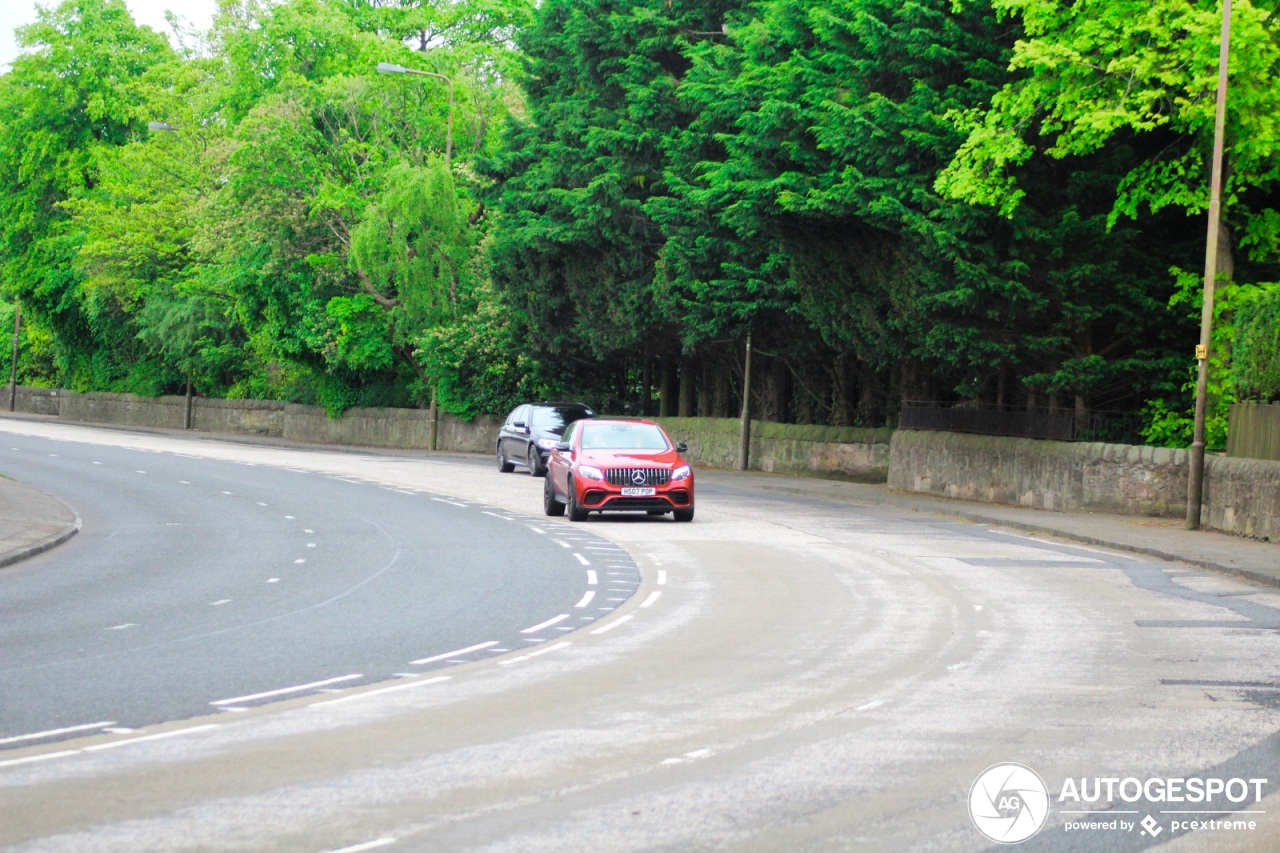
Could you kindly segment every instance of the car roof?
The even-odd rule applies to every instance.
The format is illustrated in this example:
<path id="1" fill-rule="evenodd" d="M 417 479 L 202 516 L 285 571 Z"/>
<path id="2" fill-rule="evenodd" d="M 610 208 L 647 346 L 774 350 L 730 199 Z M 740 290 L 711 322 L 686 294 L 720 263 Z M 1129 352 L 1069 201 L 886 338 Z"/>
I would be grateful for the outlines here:
<path id="1" fill-rule="evenodd" d="M 623 418 L 598 418 L 594 419 L 594 425 L 623 424 L 632 424 L 662 426 L 655 421 L 650 419 L 640 418 Z"/>

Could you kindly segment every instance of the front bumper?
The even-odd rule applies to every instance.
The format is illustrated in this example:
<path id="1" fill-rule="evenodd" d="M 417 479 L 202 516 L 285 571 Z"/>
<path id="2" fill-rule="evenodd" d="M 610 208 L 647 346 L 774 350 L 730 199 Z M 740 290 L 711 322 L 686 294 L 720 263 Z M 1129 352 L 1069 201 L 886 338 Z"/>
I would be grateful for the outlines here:
<path id="1" fill-rule="evenodd" d="M 694 499 L 692 484 L 678 483 L 669 488 L 659 489 L 654 496 L 624 496 L 618 488 L 592 482 L 584 487 L 579 497 L 579 504 L 583 509 L 603 511 L 670 511 L 676 509 L 687 509 L 692 507 Z"/>

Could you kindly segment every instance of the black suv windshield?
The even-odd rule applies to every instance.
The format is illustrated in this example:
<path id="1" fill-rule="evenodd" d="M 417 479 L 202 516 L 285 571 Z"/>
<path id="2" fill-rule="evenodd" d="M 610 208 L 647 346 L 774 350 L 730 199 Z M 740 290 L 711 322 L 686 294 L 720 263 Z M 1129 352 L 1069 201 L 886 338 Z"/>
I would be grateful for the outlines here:
<path id="1" fill-rule="evenodd" d="M 531 426 L 546 429 L 561 430 L 571 422 L 593 415 L 589 409 L 573 406 L 561 406 L 551 407 L 535 406 L 532 411 Z"/>

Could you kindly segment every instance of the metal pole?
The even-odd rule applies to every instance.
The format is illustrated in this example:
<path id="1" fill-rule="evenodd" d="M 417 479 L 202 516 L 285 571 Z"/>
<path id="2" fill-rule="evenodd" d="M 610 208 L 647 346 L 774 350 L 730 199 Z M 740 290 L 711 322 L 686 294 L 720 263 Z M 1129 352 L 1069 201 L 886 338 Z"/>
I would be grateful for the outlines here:
<path id="1" fill-rule="evenodd" d="M 385 74 L 411 74 L 432 77 L 444 81 L 448 86 L 449 106 L 448 110 L 446 138 L 446 166 L 451 165 L 451 159 L 454 111 L 454 85 L 452 79 L 445 75 L 437 73 L 408 68 L 392 63 L 380 62 L 377 66 L 377 72 Z"/>
<path id="2" fill-rule="evenodd" d="M 16 374 L 19 351 L 19 341 L 21 318 L 20 303 L 15 303 L 15 323 L 12 342 L 12 349 L 11 372 L 9 394 L 9 411 L 13 413 L 16 409 Z"/>
<path id="3" fill-rule="evenodd" d="M 742 406 L 740 428 L 740 446 L 738 470 L 743 471 L 748 470 L 749 464 L 751 418 L 750 404 L 752 351 L 751 335 L 749 331 L 746 340 Z"/>
<path id="4" fill-rule="evenodd" d="M 1231 0 L 1224 0 L 1223 7 L 1211 180 L 1200 339 L 1196 352 L 1198 369 L 1193 440 L 1190 452 L 1186 529 L 1195 530 L 1200 527 L 1202 510 L 1209 351 L 1211 337 L 1220 222 L 1222 171 L 1230 31 Z"/>
<path id="5" fill-rule="evenodd" d="M 192 427 L 193 399 L 193 381 L 191 372 L 189 370 L 186 386 L 186 393 L 184 417 L 184 429 L 189 431 Z"/>
<path id="6" fill-rule="evenodd" d="M 428 413 L 429 417 L 428 431 L 429 430 L 428 443 L 430 451 L 437 451 L 439 448 L 439 422 L 438 393 L 436 389 L 433 389 Z"/>

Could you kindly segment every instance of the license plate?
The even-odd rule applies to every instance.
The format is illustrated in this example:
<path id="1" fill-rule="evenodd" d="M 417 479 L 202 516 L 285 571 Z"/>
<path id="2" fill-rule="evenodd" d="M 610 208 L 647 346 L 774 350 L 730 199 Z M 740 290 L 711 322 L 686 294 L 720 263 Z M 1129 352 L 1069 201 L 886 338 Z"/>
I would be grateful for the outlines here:
<path id="1" fill-rule="evenodd" d="M 656 495 L 656 489 L 652 487 L 624 487 L 621 491 L 622 496 L 641 497 L 652 496 Z"/>

